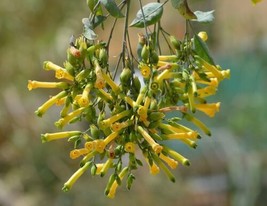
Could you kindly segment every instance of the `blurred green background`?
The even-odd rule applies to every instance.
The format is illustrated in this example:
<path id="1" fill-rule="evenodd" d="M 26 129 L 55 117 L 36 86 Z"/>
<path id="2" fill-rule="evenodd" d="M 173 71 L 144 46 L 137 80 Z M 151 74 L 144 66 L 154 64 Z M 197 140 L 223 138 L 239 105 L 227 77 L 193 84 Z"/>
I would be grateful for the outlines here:
<path id="1" fill-rule="evenodd" d="M 266 117 L 267 113 L 266 105 L 267 71 L 267 38 L 266 1 L 253 7 L 250 0 L 223 1 L 213 0 L 189 1 L 193 10 L 208 10 L 215 9 L 215 22 L 209 25 L 196 26 L 197 30 L 203 29 L 208 31 L 209 37 L 208 43 L 216 60 L 222 67 L 231 69 L 231 79 L 222 83 L 217 95 L 213 100 L 222 102 L 221 111 L 214 119 L 203 119 L 211 128 L 214 136 L 202 138 L 196 151 L 178 145 L 177 149 L 191 160 L 192 165 L 188 168 L 181 167 L 174 171 L 177 180 L 175 184 L 169 182 L 162 173 L 156 176 L 150 176 L 147 166 L 136 172 L 137 179 L 129 193 L 124 186 L 119 188 L 115 199 L 111 200 L 105 197 L 103 193 L 107 178 L 93 177 L 84 174 L 69 193 L 63 193 L 61 189 L 62 185 L 77 168 L 78 161 L 69 160 L 68 153 L 72 146 L 65 141 L 42 144 L 40 140 L 40 133 L 57 131 L 52 124 L 57 118 L 57 110 L 51 110 L 41 119 L 34 115 L 35 109 L 44 102 L 54 91 L 42 90 L 27 91 L 27 79 L 48 81 L 54 78 L 52 73 L 42 71 L 42 61 L 50 60 L 60 65 L 65 60 L 69 39 L 72 34 L 78 36 L 82 31 L 81 19 L 88 16 L 88 10 L 85 1 L 25 0 L 0 0 L 0 119 L 0 206 L 43 206 L 47 205 L 64 206 L 73 206 L 87 205 L 91 206 L 106 205 L 124 205 L 131 206 L 140 205 L 171 206 L 178 205 L 201 206 L 262 206 L 267 204 L 267 137 Z M 167 5 L 162 22 L 167 31 L 181 38 L 184 32 L 183 22 L 177 13 Z M 133 1 L 133 18 L 138 8 L 138 1 Z M 119 41 L 121 37 L 116 33 L 114 41 Z M 135 35 L 141 30 L 134 29 L 130 31 Z M 118 52 L 114 42 L 113 49 L 114 55 Z M 99 34 L 105 40 L 105 35 Z"/>

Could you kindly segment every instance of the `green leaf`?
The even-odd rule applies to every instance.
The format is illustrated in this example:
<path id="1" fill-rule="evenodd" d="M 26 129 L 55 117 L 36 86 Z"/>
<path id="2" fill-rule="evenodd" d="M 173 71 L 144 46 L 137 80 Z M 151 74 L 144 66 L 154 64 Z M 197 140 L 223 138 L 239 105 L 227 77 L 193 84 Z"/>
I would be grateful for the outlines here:
<path id="1" fill-rule="evenodd" d="M 197 19 L 197 17 L 191 10 L 188 5 L 187 0 L 172 0 L 171 2 L 173 7 L 178 10 L 181 15 L 186 19 L 189 20 L 193 19 Z"/>
<path id="2" fill-rule="evenodd" d="M 214 10 L 212 10 L 210 11 L 205 12 L 199 11 L 195 11 L 194 14 L 196 15 L 197 19 L 193 19 L 192 21 L 195 21 L 204 23 L 208 23 L 213 21 L 214 19 L 214 14 L 213 16 Z"/>
<path id="3" fill-rule="evenodd" d="M 215 65 L 215 63 L 209 52 L 209 50 L 206 44 L 198 35 L 194 35 L 194 47 L 195 47 L 194 49 L 197 54 L 202 58 L 209 63 L 213 65 Z"/>
<path id="4" fill-rule="evenodd" d="M 160 19 L 163 13 L 163 8 L 161 3 L 149 3 L 143 7 L 143 13 L 141 9 L 137 12 L 136 17 L 132 22 L 130 25 L 132 27 L 145 28 L 143 27 L 148 26 L 157 23 Z"/>
<path id="5" fill-rule="evenodd" d="M 116 18 L 121 18 L 125 16 L 121 13 L 120 8 L 119 8 L 114 0 L 100 0 L 100 1 L 109 13 L 112 16 Z"/>

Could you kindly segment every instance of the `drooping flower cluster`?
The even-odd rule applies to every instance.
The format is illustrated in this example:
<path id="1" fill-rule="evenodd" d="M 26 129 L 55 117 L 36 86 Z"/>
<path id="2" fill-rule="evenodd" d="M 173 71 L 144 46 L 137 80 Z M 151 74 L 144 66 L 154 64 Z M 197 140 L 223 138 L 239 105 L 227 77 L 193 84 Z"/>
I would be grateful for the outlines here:
<path id="1" fill-rule="evenodd" d="M 230 75 L 229 70 L 223 70 L 212 62 L 207 56 L 203 55 L 204 47 L 200 47 L 207 38 L 206 33 L 201 33 L 190 39 L 186 38 L 182 42 L 170 35 L 170 42 L 174 52 L 170 55 L 159 55 L 154 48 L 151 37 L 139 36 L 139 59 L 138 68 L 142 76 L 137 76 L 133 64 L 127 63 L 129 59 L 125 57 L 126 67 L 121 70 L 119 81 L 115 81 L 108 63 L 108 53 L 105 42 L 90 41 L 81 36 L 67 49 L 67 59 L 62 67 L 48 61 L 44 62 L 44 69 L 48 71 L 53 70 L 59 82 L 50 82 L 28 81 L 28 89 L 45 88 L 54 88 L 62 90 L 56 95 L 52 96 L 34 112 L 41 117 L 51 106 L 56 105 L 62 106 L 59 119 L 55 123 L 56 127 L 63 129 L 66 125 L 80 121 L 87 121 L 89 126 L 83 131 L 62 131 L 54 133 L 41 134 L 42 143 L 60 139 L 66 139 L 74 144 L 74 148 L 69 154 L 71 159 L 81 158 L 80 167 L 64 185 L 63 190 L 68 191 L 76 181 L 86 170 L 90 169 L 92 175 L 104 176 L 108 171 L 112 171 L 104 193 L 109 197 L 113 198 L 117 188 L 121 183 L 122 179 L 127 179 L 127 188 L 130 188 L 135 177 L 133 171 L 144 164 L 148 165 L 151 174 L 157 174 L 161 169 L 173 183 L 175 179 L 170 169 L 175 169 L 179 163 L 183 165 L 190 165 L 189 160 L 176 151 L 167 146 L 168 140 L 177 140 L 193 148 L 197 146 L 196 141 L 200 136 L 202 132 L 211 136 L 210 131 L 205 124 L 195 117 L 198 112 L 202 112 L 211 118 L 219 111 L 220 103 L 208 103 L 206 98 L 216 93 L 219 83 Z M 196 126 L 192 129 L 183 125 L 183 121 L 188 121 Z M 128 161 L 124 161 L 126 156 Z"/>

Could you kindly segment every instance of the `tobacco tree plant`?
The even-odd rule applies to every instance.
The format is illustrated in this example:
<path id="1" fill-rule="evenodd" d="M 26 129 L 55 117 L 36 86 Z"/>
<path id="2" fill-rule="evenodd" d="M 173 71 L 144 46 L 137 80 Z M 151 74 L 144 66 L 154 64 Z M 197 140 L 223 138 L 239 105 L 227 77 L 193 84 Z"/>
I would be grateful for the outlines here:
<path id="1" fill-rule="evenodd" d="M 70 190 L 79 177 L 87 171 L 100 176 L 110 175 L 104 194 L 112 199 L 115 195 L 117 187 L 125 180 L 126 187 L 130 189 L 135 178 L 134 171 L 146 164 L 151 175 L 156 175 L 161 169 L 170 181 L 175 182 L 175 178 L 171 171 L 179 165 L 190 166 L 189 160 L 177 151 L 168 146 L 168 141 L 174 140 L 193 148 L 197 147 L 196 141 L 204 135 L 211 135 L 209 128 L 199 119 L 198 114 L 203 113 L 210 117 L 214 117 L 215 113 L 219 111 L 220 102 L 209 102 L 209 97 L 216 94 L 219 84 L 231 75 L 229 69 L 223 69 L 217 65 L 209 52 L 206 42 L 208 37 L 205 31 L 195 33 L 191 22 L 208 23 L 214 20 L 213 11 L 191 11 L 186 0 L 170 0 L 153 2 L 143 5 L 142 0 L 134 1 L 139 4 L 139 8 L 134 19 L 130 19 L 129 15 L 133 1 L 129 0 L 116 1 L 112 0 L 87 0 L 87 5 L 90 11 L 90 15 L 82 20 L 84 30 L 82 34 L 76 38 L 72 35 L 65 62 L 62 66 L 46 60 L 43 65 L 44 70 L 55 72 L 56 82 L 28 81 L 28 89 L 45 88 L 54 88 L 61 91 L 57 94 L 51 97 L 34 112 L 41 118 L 53 105 L 62 107 L 58 120 L 54 124 L 60 131 L 55 133 L 46 133 L 41 135 L 42 142 L 48 142 L 60 139 L 66 139 L 74 148 L 69 152 L 70 159 L 80 159 L 78 169 L 66 182 L 63 187 L 64 192 Z M 180 13 L 185 23 L 184 37 L 180 39 L 169 33 L 160 22 L 166 4 L 171 4 L 173 9 Z M 122 36 L 121 49 L 117 56 L 117 64 L 111 67 L 109 53 L 113 49 L 110 45 L 118 20 L 124 22 Z M 65 130 L 67 124 L 76 124 L 82 121 L 87 123 L 88 127 L 83 130 Z M 138 45 L 137 49 L 133 50 L 129 30 L 137 30 Z M 103 28 L 102 32 L 109 32 L 109 38 L 105 40 L 98 40 L 97 27 Z M 109 26 L 105 24 L 108 18 L 113 19 L 113 24 Z M 162 47 L 168 48 L 168 53 L 162 53 Z"/>

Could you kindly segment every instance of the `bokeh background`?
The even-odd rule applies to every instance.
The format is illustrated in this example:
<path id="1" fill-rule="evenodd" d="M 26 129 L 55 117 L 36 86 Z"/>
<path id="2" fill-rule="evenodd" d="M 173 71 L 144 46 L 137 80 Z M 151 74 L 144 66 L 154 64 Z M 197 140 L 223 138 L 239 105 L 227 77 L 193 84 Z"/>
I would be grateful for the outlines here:
<path id="1" fill-rule="evenodd" d="M 137 178 L 130 192 L 123 186 L 119 188 L 116 198 L 112 200 L 105 197 L 103 193 L 107 178 L 93 177 L 86 175 L 82 176 L 71 191 L 65 194 L 61 190 L 62 185 L 77 168 L 78 161 L 69 160 L 68 153 L 72 146 L 65 141 L 42 144 L 40 140 L 40 133 L 56 131 L 52 123 L 57 119 L 58 111 L 51 110 L 41 119 L 34 115 L 34 110 L 54 92 L 42 89 L 29 92 L 27 88 L 27 80 L 31 79 L 47 81 L 53 79 L 53 74 L 42 70 L 42 61 L 50 60 L 60 65 L 65 61 L 69 38 L 72 34 L 78 36 L 82 31 L 81 19 L 88 16 L 88 10 L 85 1 L 25 0 L 0 0 L 0 143 L 0 206 L 44 206 L 48 205 L 59 206 L 78 206 L 121 205 L 133 206 L 138 205 L 173 206 L 177 205 L 200 206 L 265 206 L 267 202 L 267 137 L 267 117 L 266 101 L 267 75 L 267 29 L 266 12 L 267 4 L 266 0 L 254 7 L 249 0 L 193 0 L 189 1 L 193 10 L 216 10 L 214 23 L 207 25 L 196 25 L 196 30 L 207 30 L 209 35 L 208 43 L 216 61 L 224 68 L 231 68 L 231 79 L 224 81 L 219 89 L 218 94 L 213 100 L 222 102 L 221 111 L 214 119 L 203 119 L 212 128 L 213 137 L 203 137 L 196 150 L 177 145 L 177 149 L 191 160 L 192 165 L 188 168 L 181 167 L 174 172 L 177 179 L 176 184 L 170 183 L 162 173 L 156 176 L 150 176 L 146 167 L 134 173 Z M 170 6 L 166 6 L 162 23 L 167 31 L 181 38 L 184 32 L 183 22 L 177 12 L 172 10 Z M 113 51 L 115 56 L 117 51 L 116 42 L 120 41 L 121 32 L 117 30 L 114 39 Z M 133 18 L 138 8 L 138 1 L 133 1 Z M 133 38 L 140 30 L 132 28 Z M 99 36 L 105 40 L 105 35 L 99 31 Z"/>

